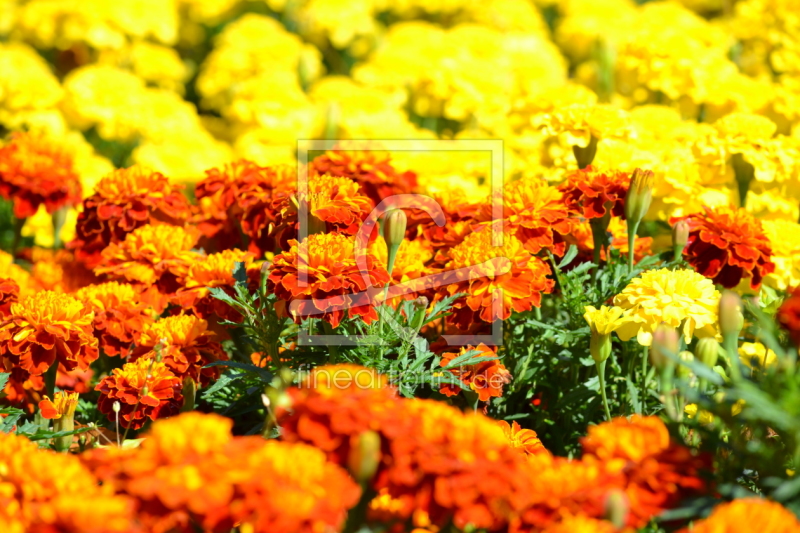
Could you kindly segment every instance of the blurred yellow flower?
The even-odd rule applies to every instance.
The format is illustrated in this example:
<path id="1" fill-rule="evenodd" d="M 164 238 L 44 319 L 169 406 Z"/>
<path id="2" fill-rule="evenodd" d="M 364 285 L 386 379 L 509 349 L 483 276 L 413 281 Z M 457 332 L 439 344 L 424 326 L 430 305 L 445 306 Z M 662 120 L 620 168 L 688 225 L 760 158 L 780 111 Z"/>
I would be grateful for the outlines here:
<path id="1" fill-rule="evenodd" d="M 772 261 L 775 265 L 775 272 L 764 277 L 764 283 L 771 287 L 781 290 L 786 290 L 791 287 L 800 286 L 800 224 L 786 220 L 763 220 L 762 225 L 765 234 L 770 242 L 772 250 Z"/>
<path id="2" fill-rule="evenodd" d="M 745 342 L 740 346 L 738 351 L 741 362 L 753 370 L 767 368 L 773 365 L 777 362 L 777 357 L 774 351 L 766 348 L 762 343 L 758 342 L 751 343 Z"/>

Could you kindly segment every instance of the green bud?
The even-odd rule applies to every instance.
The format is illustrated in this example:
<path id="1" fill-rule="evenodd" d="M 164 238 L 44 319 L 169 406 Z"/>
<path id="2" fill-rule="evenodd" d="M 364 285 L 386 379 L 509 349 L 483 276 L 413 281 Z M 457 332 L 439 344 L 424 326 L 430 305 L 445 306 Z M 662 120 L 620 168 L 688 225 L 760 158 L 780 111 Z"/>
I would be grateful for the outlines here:
<path id="1" fill-rule="evenodd" d="M 598 333 L 592 332 L 590 340 L 590 353 L 595 362 L 601 362 L 606 360 L 611 354 L 612 350 L 611 335 L 603 335 Z"/>
<path id="2" fill-rule="evenodd" d="M 181 409 L 181 412 L 188 412 L 194 410 L 197 387 L 197 384 L 192 377 L 187 376 L 183 382 L 182 394 L 184 399 L 184 403 Z"/>
<path id="3" fill-rule="evenodd" d="M 350 440 L 350 449 L 347 460 L 347 467 L 353 478 L 363 485 L 367 484 L 374 476 L 380 463 L 381 457 L 381 438 L 379 434 L 371 430 L 367 430 L 357 435 L 353 435 Z"/>
<path id="4" fill-rule="evenodd" d="M 630 186 L 625 201 L 625 215 L 629 223 L 637 225 L 643 219 L 650 207 L 652 199 L 653 180 L 654 176 L 652 171 L 638 168 L 632 173 Z"/>
<path id="5" fill-rule="evenodd" d="M 598 139 L 592 135 L 589 142 L 586 147 L 581 147 L 577 145 L 572 146 L 574 156 L 578 165 L 578 169 L 583 169 L 592 164 L 597 151 Z"/>
<path id="6" fill-rule="evenodd" d="M 688 243 L 689 233 L 689 224 L 684 220 L 680 220 L 673 225 L 672 230 L 672 238 L 674 254 L 674 258 L 677 260 L 681 258 L 684 250 Z"/>
<path id="7" fill-rule="evenodd" d="M 734 291 L 724 291 L 720 298 L 719 305 L 719 322 L 720 330 L 723 336 L 734 335 L 737 337 L 743 326 L 742 303 L 741 298 Z"/>
<path id="8" fill-rule="evenodd" d="M 676 374 L 679 378 L 683 378 L 685 379 L 690 377 L 692 373 L 688 366 L 678 364 L 676 370 Z M 690 362 L 694 360 L 694 354 L 689 351 L 682 351 L 677 355 L 681 360 L 686 362 Z"/>
<path id="9" fill-rule="evenodd" d="M 716 339 L 712 337 L 698 339 L 695 349 L 695 355 L 700 362 L 709 367 L 712 368 L 717 364 L 720 346 Z"/>
<path id="10" fill-rule="evenodd" d="M 388 251 L 387 270 L 391 276 L 398 249 L 405 238 L 407 222 L 407 217 L 403 210 L 397 209 L 387 212 L 384 217 L 383 230 L 384 239 L 387 245 Z"/>
<path id="11" fill-rule="evenodd" d="M 674 368 L 675 362 L 666 354 L 672 354 L 677 355 L 679 350 L 679 335 L 676 329 L 661 323 L 653 333 L 652 343 L 650 349 L 650 361 L 658 371 L 663 371 L 667 369 Z"/>
<path id="12" fill-rule="evenodd" d="M 626 525 L 630 507 L 630 503 L 628 498 L 624 491 L 618 489 L 614 489 L 609 492 L 605 502 L 605 518 L 617 529 L 622 530 Z"/>

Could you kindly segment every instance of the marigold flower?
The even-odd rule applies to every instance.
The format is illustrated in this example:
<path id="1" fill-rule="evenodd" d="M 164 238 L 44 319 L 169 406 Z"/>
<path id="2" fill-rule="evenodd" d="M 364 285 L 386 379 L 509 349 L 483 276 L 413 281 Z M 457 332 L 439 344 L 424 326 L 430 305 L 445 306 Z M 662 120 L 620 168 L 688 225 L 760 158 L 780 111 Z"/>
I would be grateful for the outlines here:
<path id="1" fill-rule="evenodd" d="M 97 479 L 74 455 L 56 453 L 38 448 L 37 444 L 14 434 L 0 432 L 0 464 L 4 465 L 0 484 L 0 525 L 2 525 L 4 512 L 12 511 L 13 521 L 20 525 L 19 532 L 34 533 L 66 532 L 75 533 L 135 533 L 138 529 L 133 516 L 133 502 L 127 497 L 114 495 L 111 487 L 100 485 Z"/>
<path id="2" fill-rule="evenodd" d="M 464 331 L 477 321 L 490 322 L 507 319 L 512 311 L 521 312 L 541 305 L 541 293 L 551 293 L 555 282 L 547 277 L 551 272 L 550 267 L 537 257 L 533 257 L 518 238 L 505 234 L 502 247 L 492 246 L 492 231 L 486 228 L 482 231 L 469 234 L 463 242 L 449 251 L 449 260 L 446 266 L 449 284 L 445 289 L 449 294 L 466 293 L 465 297 L 455 300 L 453 322 Z M 492 304 L 494 292 L 502 288 L 502 302 L 496 309 Z"/>
<path id="3" fill-rule="evenodd" d="M 628 319 L 624 310 L 618 307 L 613 307 L 601 306 L 600 310 L 592 306 L 586 306 L 584 317 L 589 326 L 591 334 L 590 343 L 590 351 L 592 356 L 596 362 L 601 362 L 606 360 L 611 354 L 611 349 L 610 334 L 622 327 Z"/>
<path id="4" fill-rule="evenodd" d="M 162 225 L 145 225 L 126 235 L 123 241 L 111 244 L 103 251 L 101 265 L 95 268 L 96 274 L 106 274 L 119 279 L 124 279 L 132 283 L 148 286 L 156 285 L 161 293 L 172 294 L 179 288 L 179 279 L 184 276 L 195 255 L 191 250 L 199 238 L 195 232 L 178 226 Z"/>
<path id="5" fill-rule="evenodd" d="M 440 367 L 446 367 L 455 359 L 465 354 L 469 351 L 477 351 L 472 357 L 494 357 L 495 359 L 471 365 L 464 363 L 458 367 L 447 370 L 453 374 L 463 383 L 465 387 L 477 393 L 480 401 L 488 401 L 493 397 L 502 397 L 504 385 L 508 384 L 512 378 L 511 374 L 497 357 L 495 350 L 482 343 L 475 347 L 464 347 L 458 352 L 448 352 L 441 355 Z M 439 392 L 448 396 L 455 396 L 462 392 L 461 387 L 444 383 L 440 387 Z"/>
<path id="6" fill-rule="evenodd" d="M 113 369 L 111 375 L 102 379 L 94 389 L 100 392 L 97 408 L 111 421 L 115 421 L 117 414 L 114 410 L 114 404 L 118 402 L 120 406 L 119 417 L 121 426 L 139 430 L 148 418 L 154 420 L 179 414 L 183 402 L 182 389 L 182 380 L 173 373 L 165 363 L 146 358 L 140 358 L 136 361 L 127 363 L 121 368 Z"/>
<path id="7" fill-rule="evenodd" d="M 772 261 L 775 265 L 775 270 L 764 277 L 764 282 L 770 287 L 782 290 L 800 285 L 800 224 L 786 220 L 762 220 L 762 225 L 764 232 L 770 243 L 772 251 Z"/>
<path id="8" fill-rule="evenodd" d="M 542 533 L 619 533 L 619 531 L 611 522 L 581 515 L 569 515 L 560 521 L 549 526 L 542 531 Z"/>
<path id="9" fill-rule="evenodd" d="M 445 222 L 443 226 L 437 225 L 427 213 L 422 213 L 417 210 L 409 210 L 409 232 L 413 235 L 414 229 L 425 238 L 435 250 L 445 251 L 462 242 L 467 235 L 473 231 L 473 226 L 477 225 L 476 218 L 483 205 L 470 201 L 464 191 L 459 189 L 449 190 L 446 194 L 434 194 L 430 196 L 440 206 L 445 216 Z"/>
<path id="10" fill-rule="evenodd" d="M 57 391 L 54 396 L 54 400 L 50 400 L 48 396 L 43 397 L 46 398 L 38 404 L 42 417 L 46 419 L 59 419 L 65 416 L 73 416 L 77 406 L 79 396 L 77 392 Z"/>
<path id="11" fill-rule="evenodd" d="M 44 204 L 49 214 L 64 206 L 74 205 L 81 200 L 81 186 L 80 179 L 74 168 L 73 154 L 65 147 L 39 134 L 31 133 L 15 133 L 6 145 L 0 147 L 0 195 L 14 203 L 14 215 L 20 219 L 35 215 L 40 205 Z"/>
<path id="12" fill-rule="evenodd" d="M 83 211 L 79 214 L 76 229 L 76 239 L 69 245 L 75 249 L 77 258 L 86 264 L 89 268 L 93 268 L 101 262 L 101 253 L 108 245 L 124 242 L 127 234 L 142 226 L 149 224 L 155 225 L 159 224 L 182 225 L 190 215 L 190 206 L 179 185 L 171 184 L 169 180 L 161 174 L 137 165 L 126 169 L 117 169 L 97 183 L 93 194 L 84 200 Z"/>
<path id="13" fill-rule="evenodd" d="M 132 345 L 138 341 L 141 332 L 145 325 L 153 321 L 152 311 L 146 304 L 141 301 L 141 297 L 133 286 L 116 282 L 109 282 L 82 288 L 74 294 L 75 298 L 81 301 L 86 307 L 94 312 L 93 326 L 95 335 L 103 352 L 109 356 L 119 356 L 125 358 L 131 353 Z"/>
<path id="14" fill-rule="evenodd" d="M 776 316 L 778 321 L 788 332 L 790 337 L 796 346 L 800 346 L 800 285 L 790 292 L 789 296 L 783 303 L 779 309 Z"/>
<path id="15" fill-rule="evenodd" d="M 587 147 L 593 138 L 599 140 L 610 138 L 624 138 L 628 136 L 630 131 L 630 121 L 625 111 L 609 105 L 595 104 L 577 104 L 557 107 L 542 117 L 546 132 L 552 135 L 563 135 L 569 145 L 583 147 Z"/>
<path id="16" fill-rule="evenodd" d="M 364 194 L 377 204 L 385 198 L 393 195 L 413 193 L 417 185 L 417 176 L 413 171 L 399 172 L 391 163 L 391 155 L 387 152 L 376 150 L 330 150 L 315 158 L 309 166 L 309 174 L 339 176 L 347 177 L 356 181 L 364 189 Z"/>
<path id="17" fill-rule="evenodd" d="M 505 436 L 513 447 L 525 455 L 540 454 L 540 453 L 549 454 L 534 430 L 521 427 L 515 420 L 510 425 L 507 421 L 499 420 L 496 424 L 502 428 Z"/>
<path id="18" fill-rule="evenodd" d="M 430 271 L 426 265 L 433 259 L 433 251 L 429 243 L 423 238 L 417 239 L 404 239 L 398 249 L 392 273 L 393 282 L 398 283 L 406 282 L 425 275 Z M 379 260 L 382 265 L 386 266 L 388 262 L 388 249 L 383 236 L 379 236 L 368 245 L 368 250 Z"/>
<path id="19" fill-rule="evenodd" d="M 234 288 L 236 281 L 233 276 L 233 269 L 236 263 L 243 263 L 253 277 L 260 276 L 260 266 L 253 267 L 253 254 L 236 249 L 200 257 L 192 262 L 183 280 L 183 286 L 176 292 L 175 301 L 185 308 L 189 308 L 198 316 L 204 319 L 210 319 L 215 316 L 225 320 L 237 322 L 241 320 L 241 316 L 234 308 L 211 295 L 210 288 L 221 288 L 230 295 L 234 295 Z"/>
<path id="20" fill-rule="evenodd" d="M 738 354 L 742 363 L 752 370 L 763 370 L 777 363 L 777 356 L 773 350 L 767 348 L 762 343 L 758 342 L 752 343 L 746 342 L 739 345 Z"/>
<path id="21" fill-rule="evenodd" d="M 24 296 L 29 291 L 34 290 L 35 284 L 29 272 L 14 262 L 14 256 L 4 251 L 0 250 L 0 318 L 9 312 L 11 304 L 17 301 L 20 293 Z"/>
<path id="22" fill-rule="evenodd" d="M 93 313 L 74 297 L 49 291 L 42 291 L 23 299 L 11 306 L 10 312 L 0 324 L 0 354 L 7 369 L 18 366 L 31 375 L 42 375 L 54 364 L 61 363 L 68 372 L 77 368 L 86 369 L 90 363 L 98 358 L 98 344 L 92 333 Z"/>
<path id="23" fill-rule="evenodd" d="M 365 250 L 355 251 L 355 238 L 340 234 L 312 234 L 300 244 L 290 240 L 291 247 L 288 251 L 274 257 L 268 281 L 268 288 L 282 300 L 297 307 L 289 309 L 289 313 L 297 323 L 308 317 L 319 317 L 337 328 L 345 313 L 351 318 L 360 317 L 368 324 L 377 319 L 377 312 L 371 304 L 365 291 L 370 287 L 383 285 L 389 281 L 388 272 L 372 254 Z M 306 269 L 308 278 L 307 286 L 300 286 L 301 269 Z M 357 257 L 364 259 L 365 271 L 361 271 L 357 263 Z"/>
<path id="24" fill-rule="evenodd" d="M 764 233 L 761 223 L 745 210 L 726 207 L 719 207 L 714 209 L 706 208 L 704 213 L 697 213 L 686 217 L 671 219 L 671 223 L 681 220 L 688 220 L 690 227 L 690 232 L 688 244 L 684 251 L 684 258 L 699 272 L 726 288 L 735 288 L 743 278 L 750 278 L 750 288 L 757 289 L 760 285 L 763 277 L 773 272 L 776 266 L 771 260 L 772 253 L 770 243 Z"/>
<path id="25" fill-rule="evenodd" d="M 528 179 L 520 179 L 509 183 L 504 186 L 502 199 L 503 219 L 507 229 L 524 244 L 525 248 L 534 255 L 544 249 L 550 250 L 557 255 L 563 255 L 566 248 L 564 237 L 572 232 L 574 223 L 562 192 L 542 180 Z M 493 208 L 490 201 L 480 205 L 480 211 L 475 218 L 479 221 L 485 223 L 493 220 Z"/>
<path id="26" fill-rule="evenodd" d="M 800 522 L 795 514 L 788 510 L 778 503 L 762 498 L 751 497 L 739 499 L 718 505 L 707 518 L 694 522 L 691 529 L 683 529 L 678 533 L 732 533 L 737 533 L 742 530 L 743 524 L 752 524 L 763 530 L 778 533 L 795 533 L 800 530 Z"/>
<path id="27" fill-rule="evenodd" d="M 645 346 L 650 346 L 655 328 L 662 322 L 674 328 L 681 328 L 685 341 L 689 342 L 694 334 L 703 337 L 717 335 L 716 327 L 720 294 L 715 288 L 713 282 L 699 273 L 689 270 L 678 269 L 673 271 L 665 268 L 645 272 L 640 276 L 633 279 L 626 288 L 614 298 L 614 304 L 628 311 L 629 320 L 616 331 L 619 336 L 625 342 L 635 335 L 639 343 Z"/>
<path id="28" fill-rule="evenodd" d="M 613 216 L 624 217 L 625 200 L 631 181 L 630 174 L 618 171 L 604 172 L 590 165 L 584 169 L 574 171 L 568 175 L 565 182 L 558 188 L 564 195 L 564 200 L 569 209 L 587 219 L 600 218 L 606 214 L 609 208 Z"/>
<path id="29" fill-rule="evenodd" d="M 33 288 L 37 290 L 50 290 L 56 292 L 71 293 L 101 280 L 92 271 L 86 268 L 84 264 L 76 261 L 73 253 L 65 249 L 55 250 L 41 248 L 37 247 L 26 251 L 27 257 L 32 263 L 31 275 Z"/>
<path id="30" fill-rule="evenodd" d="M 194 315 L 176 315 L 166 317 L 145 326 L 142 330 L 138 343 L 131 356 L 131 360 L 156 358 L 160 355 L 161 359 L 173 373 L 183 381 L 187 376 L 204 386 L 214 379 L 218 378 L 220 373 L 219 367 L 205 368 L 208 363 L 229 359 L 219 343 L 211 340 L 214 333 L 208 330 L 208 322 Z"/>

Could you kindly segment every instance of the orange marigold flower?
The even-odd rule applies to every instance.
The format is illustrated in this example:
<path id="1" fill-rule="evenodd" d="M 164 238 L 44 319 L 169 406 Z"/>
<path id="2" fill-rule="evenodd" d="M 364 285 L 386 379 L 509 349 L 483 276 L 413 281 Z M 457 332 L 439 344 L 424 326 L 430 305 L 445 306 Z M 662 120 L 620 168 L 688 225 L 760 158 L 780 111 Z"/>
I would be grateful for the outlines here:
<path id="1" fill-rule="evenodd" d="M 224 417 L 193 412 L 156 423 L 140 447 L 126 450 L 100 449 L 84 454 L 84 460 L 106 484 L 135 499 L 139 505 L 138 515 L 148 531 L 154 533 L 204 531 L 228 531 L 235 526 L 254 533 L 324 531 L 337 531 L 343 525 L 348 509 L 356 504 L 360 495 L 359 488 L 343 469 L 326 461 L 324 453 L 309 446 L 265 440 L 259 437 L 233 437 L 231 433 L 232 421 Z"/>
<path id="2" fill-rule="evenodd" d="M 481 208 L 481 204 L 470 202 L 462 190 L 456 189 L 443 194 L 431 194 L 432 200 L 440 206 L 445 216 L 445 223 L 441 226 L 435 223 L 430 214 L 414 209 L 406 210 L 409 216 L 408 233 L 412 236 L 419 233 L 437 251 L 445 251 L 461 243 L 467 235 L 473 231 L 473 226 L 477 225 L 476 217 Z M 437 257 L 437 262 L 442 258 Z"/>
<path id="3" fill-rule="evenodd" d="M 0 528 L 2 524 L 3 512 L 11 511 L 14 522 L 21 527 L 19 531 L 29 533 L 132 533 L 139 531 L 133 517 L 133 502 L 127 497 L 114 495 L 111 487 L 100 485 L 97 478 L 73 455 L 56 453 L 39 448 L 37 444 L 23 437 L 0 432 L 0 465 L 3 465 L 0 480 Z"/>
<path id="4" fill-rule="evenodd" d="M 743 278 L 751 278 L 750 283 L 751 288 L 756 289 L 760 286 L 763 277 L 773 272 L 776 266 L 771 260 L 772 252 L 770 243 L 763 230 L 761 223 L 743 208 L 719 207 L 713 209 L 706 207 L 704 212 L 671 219 L 671 225 L 680 220 L 688 221 L 690 229 L 688 243 L 684 251 L 684 257 L 696 270 L 716 283 L 728 288 L 735 288 Z"/>
<path id="5" fill-rule="evenodd" d="M 347 177 L 335 177 L 327 175 L 310 176 L 307 185 L 307 195 L 296 192 L 282 194 L 273 202 L 278 211 L 274 232 L 275 241 L 281 249 L 288 249 L 290 239 L 297 239 L 299 229 L 298 212 L 300 204 L 307 203 L 309 216 L 324 224 L 327 233 L 340 233 L 354 236 L 360 228 L 362 222 L 373 208 L 372 201 L 361 193 L 358 183 Z"/>
<path id="6" fill-rule="evenodd" d="M 174 374 L 182 380 L 189 377 L 204 386 L 221 375 L 219 367 L 204 368 L 211 362 L 229 359 L 220 344 L 211 340 L 214 333 L 208 330 L 208 322 L 194 315 L 176 315 L 166 317 L 145 326 L 142 331 L 137 346 L 131 356 L 131 360 L 156 358 L 160 355 L 161 359 Z"/>
<path id="7" fill-rule="evenodd" d="M 309 175 L 320 175 L 329 174 L 333 176 L 343 176 L 355 180 L 363 189 L 365 194 L 376 204 L 385 198 L 393 195 L 410 193 L 414 192 L 417 186 L 417 176 L 413 171 L 399 172 L 391 163 L 391 157 L 388 152 L 376 150 L 331 150 L 315 158 L 309 166 Z"/>
<path id="8" fill-rule="evenodd" d="M 30 274 L 24 269 L 14 262 L 14 256 L 4 251 L 0 250 L 0 318 L 9 312 L 11 304 L 18 300 L 19 296 L 31 292 L 35 289 L 35 284 Z"/>
<path id="9" fill-rule="evenodd" d="M 76 261 L 73 253 L 67 250 L 52 250 L 38 247 L 25 251 L 22 255 L 32 263 L 31 273 L 33 288 L 37 290 L 49 290 L 60 292 L 70 293 L 99 281 L 98 277 L 82 263 Z"/>
<path id="10" fill-rule="evenodd" d="M 127 363 L 121 368 L 113 369 L 111 375 L 102 379 L 95 388 L 100 394 L 97 408 L 113 422 L 116 416 L 114 404 L 118 402 L 120 407 L 119 415 L 121 427 L 140 429 L 148 418 L 154 420 L 175 415 L 180 411 L 183 402 L 182 389 L 182 380 L 170 371 L 165 363 L 146 358 L 141 358 L 133 362 Z"/>
<path id="11" fill-rule="evenodd" d="M 94 269 L 97 274 L 107 274 L 118 279 L 124 279 L 132 283 L 148 286 L 155 285 L 163 294 L 173 294 L 180 286 L 179 280 L 184 276 L 196 254 L 191 251 L 198 238 L 196 231 L 178 226 L 162 225 L 145 225 L 129 233 L 122 242 L 110 244 L 102 253 L 102 264 Z"/>
<path id="12" fill-rule="evenodd" d="M 145 325 L 153 322 L 152 310 L 141 301 L 141 296 L 131 285 L 114 282 L 108 282 L 86 287 L 77 291 L 74 296 L 95 313 L 93 323 L 94 333 L 98 340 L 100 347 L 106 355 L 126 358 L 131 352 L 132 345 L 138 341 L 141 332 Z"/>
<path id="13" fill-rule="evenodd" d="M 25 298 L 11 306 L 10 313 L 0 323 L 0 354 L 7 369 L 18 366 L 31 375 L 42 375 L 56 362 L 61 363 L 68 372 L 77 368 L 86 369 L 90 363 L 98 358 L 98 344 L 92 333 L 93 313 L 74 297 L 49 291 L 41 291 Z"/>
<path id="14" fill-rule="evenodd" d="M 77 407 L 79 396 L 77 392 L 59 391 L 54 394 L 54 401 L 47 396 L 39 403 L 39 407 L 42 417 L 46 419 L 59 419 L 64 416 L 68 417 L 72 417 Z"/>
<path id="15" fill-rule="evenodd" d="M 512 311 L 521 312 L 541 305 L 541 293 L 551 293 L 555 282 L 547 277 L 551 272 L 550 267 L 537 257 L 531 255 L 518 238 L 504 234 L 502 246 L 492 246 L 492 231 L 486 228 L 482 231 L 469 234 L 463 242 L 449 251 L 449 260 L 445 268 L 448 270 L 446 291 L 451 295 L 462 293 L 468 294 L 452 304 L 454 309 L 453 322 L 464 331 L 477 321 L 490 322 L 507 319 Z M 502 288 L 502 299 L 499 305 L 492 305 L 494 292 Z"/>
<path id="16" fill-rule="evenodd" d="M 800 522 L 795 514 L 791 512 L 778 503 L 762 498 L 752 498 L 739 499 L 718 505 L 706 519 L 694 522 L 691 529 L 683 529 L 680 533 L 738 533 L 746 529 L 748 524 L 755 526 L 762 531 L 773 533 L 797 533 L 800 529 Z"/>
<path id="17" fill-rule="evenodd" d="M 242 245 L 239 227 L 240 222 L 245 233 L 258 242 L 258 246 L 264 251 L 274 251 L 274 242 L 260 241 L 261 236 L 260 230 L 266 229 L 270 222 L 275 223 L 275 213 L 271 206 L 274 195 L 278 192 L 289 192 L 296 180 L 296 170 L 294 166 L 282 165 L 263 167 L 247 160 L 240 160 L 227 164 L 220 168 L 213 168 L 206 171 L 206 177 L 196 185 L 195 192 L 199 208 L 199 212 L 194 219 L 202 233 L 208 238 L 213 238 L 224 248 L 232 248 Z M 266 234 L 262 236 L 269 241 L 270 237 Z M 248 216 L 242 219 L 248 208 Z"/>
<path id="18" fill-rule="evenodd" d="M 585 516 L 580 514 L 567 516 L 560 521 L 544 529 L 541 533 L 619 533 L 619 531 L 611 522 Z M 628 529 L 630 533 L 634 533 L 634 530 Z"/>
<path id="19" fill-rule="evenodd" d="M 11 305 L 17 302 L 20 290 L 20 287 L 14 279 L 6 278 L 0 278 L 0 318 L 4 317 L 10 313 Z"/>
<path id="20" fill-rule="evenodd" d="M 5 387 L 2 391 L 4 395 L 3 402 L 16 406 L 32 414 L 44 397 L 42 393 L 45 389 L 44 375 L 31 375 L 19 366 L 2 371 L 9 371 L 10 375 Z M 87 393 L 90 389 L 89 384 L 93 375 L 91 367 L 84 370 L 76 369 L 68 373 L 60 363 L 56 379 L 56 386 L 62 390 L 69 389 L 79 393 Z"/>
<path id="21" fill-rule="evenodd" d="M 503 386 L 511 381 L 512 376 L 505 366 L 500 362 L 494 349 L 482 343 L 475 347 L 462 347 L 460 352 L 451 352 L 443 353 L 441 357 L 440 366 L 446 368 L 455 359 L 462 356 L 471 351 L 475 352 L 472 358 L 493 357 L 494 359 L 473 364 L 463 363 L 458 367 L 447 369 L 450 373 L 454 374 L 463 384 L 467 388 L 477 393 L 480 401 L 488 401 L 493 397 L 501 397 L 503 392 Z M 440 387 L 439 392 L 448 396 L 455 396 L 461 392 L 463 388 L 443 382 Z"/>
<path id="22" fill-rule="evenodd" d="M 599 218 L 604 216 L 609 208 L 613 216 L 624 217 L 624 203 L 631 179 L 629 174 L 618 171 L 604 172 L 590 165 L 583 169 L 573 172 L 567 176 L 566 181 L 558 187 L 564 194 L 564 199 L 568 208 L 587 219 Z"/>
<path id="23" fill-rule="evenodd" d="M 269 290 L 289 304 L 289 313 L 297 323 L 308 317 L 318 317 L 337 327 L 346 313 L 351 319 L 360 316 L 367 324 L 377 319 L 377 313 L 366 292 L 368 287 L 382 286 L 389 281 L 388 272 L 373 255 L 365 250 L 355 251 L 355 238 L 340 234 L 311 234 L 301 245 L 292 240 L 290 249 L 274 258 L 268 281 Z M 302 269 L 307 273 L 307 286 L 301 286 Z M 357 258 L 363 259 L 365 267 L 362 272 L 357 263 Z"/>
<path id="24" fill-rule="evenodd" d="M 505 436 L 514 448 L 526 455 L 543 453 L 548 455 L 548 452 L 538 437 L 537 433 L 531 429 L 523 428 L 514 420 L 510 425 L 506 420 L 497 421 L 498 426 L 502 428 Z"/>
<path id="25" fill-rule="evenodd" d="M 542 180 L 522 179 L 508 183 L 504 186 L 502 200 L 502 215 L 507 229 L 521 241 L 526 249 L 534 255 L 544 249 L 550 250 L 557 255 L 563 255 L 565 251 L 565 236 L 571 233 L 574 221 L 570 218 L 571 214 L 566 204 L 562 193 Z M 481 205 L 481 211 L 477 218 L 485 223 L 493 220 L 493 207 L 490 201 Z"/>
<path id="26" fill-rule="evenodd" d="M 776 317 L 778 321 L 788 332 L 790 337 L 796 346 L 800 346 L 800 286 L 790 291 L 789 296 L 783 303 L 779 309 Z"/>
<path id="27" fill-rule="evenodd" d="M 183 287 L 178 290 L 174 300 L 183 307 L 191 309 L 195 314 L 204 319 L 215 317 L 239 323 L 241 319 L 239 312 L 224 302 L 212 296 L 210 289 L 215 288 L 220 288 L 230 295 L 234 296 L 234 288 L 236 281 L 233 276 L 233 268 L 237 262 L 244 263 L 251 277 L 258 280 L 260 275 L 260 265 L 253 266 L 253 254 L 235 249 L 196 258 L 191 264 L 183 280 Z"/>
<path id="28" fill-rule="evenodd" d="M 0 147 L 0 195 L 14 203 L 14 215 L 20 219 L 32 216 L 36 213 L 40 205 L 44 204 L 49 214 L 64 206 L 80 203 L 81 193 L 80 178 L 74 169 L 72 153 L 65 147 L 50 139 L 36 133 L 15 133 L 6 145 Z"/>
<path id="29" fill-rule="evenodd" d="M 149 224 L 155 225 L 159 224 L 182 225 L 189 217 L 191 209 L 187 199 L 181 191 L 182 185 L 172 184 L 164 175 L 137 165 L 126 169 L 117 169 L 97 183 L 93 194 L 84 200 L 83 211 L 79 214 L 76 229 L 76 239 L 69 245 L 76 250 L 76 257 L 92 269 L 101 262 L 101 252 L 111 244 L 122 242 L 129 233 L 142 226 Z"/>

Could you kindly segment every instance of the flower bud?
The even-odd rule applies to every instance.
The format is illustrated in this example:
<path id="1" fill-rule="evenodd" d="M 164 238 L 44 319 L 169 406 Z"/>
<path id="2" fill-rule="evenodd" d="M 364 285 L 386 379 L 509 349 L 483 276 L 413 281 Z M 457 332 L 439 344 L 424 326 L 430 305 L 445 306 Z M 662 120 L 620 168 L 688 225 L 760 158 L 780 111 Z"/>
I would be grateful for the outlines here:
<path id="1" fill-rule="evenodd" d="M 353 435 L 350 440 L 350 449 L 347 460 L 348 469 L 354 479 L 363 485 L 367 484 L 374 476 L 380 463 L 381 457 L 381 438 L 379 434 L 371 430 L 366 430 L 357 435 Z"/>
<path id="2" fill-rule="evenodd" d="M 194 410 L 197 387 L 197 384 L 192 377 L 188 376 L 183 380 L 182 396 L 183 394 L 184 402 L 180 412 L 186 412 Z"/>
<path id="3" fill-rule="evenodd" d="M 698 339 L 695 349 L 695 355 L 700 362 L 709 367 L 712 368 L 717 364 L 720 346 L 717 340 L 712 337 Z"/>
<path id="4" fill-rule="evenodd" d="M 746 199 L 749 189 L 749 187 L 755 176 L 755 168 L 752 164 L 745 160 L 741 153 L 732 154 L 731 162 L 736 180 L 739 194 L 740 206 L 743 207 L 746 205 Z"/>
<path id="5" fill-rule="evenodd" d="M 743 326 L 744 319 L 741 311 L 742 307 L 741 299 L 734 291 L 724 291 L 720 298 L 719 305 L 719 322 L 720 330 L 723 336 L 733 335 L 738 337 L 739 333 Z"/>
<path id="6" fill-rule="evenodd" d="M 630 185 L 625 202 L 625 215 L 630 223 L 637 224 L 643 219 L 650 207 L 652 197 L 653 179 L 654 175 L 652 171 L 638 168 L 633 171 Z"/>
<path id="7" fill-rule="evenodd" d="M 577 145 L 572 146 L 574 156 L 578 165 L 578 169 L 583 169 L 592 164 L 597 151 L 598 139 L 592 135 L 586 147 L 582 147 Z"/>
<path id="8" fill-rule="evenodd" d="M 592 331 L 590 339 L 590 353 L 595 362 L 599 363 L 605 361 L 611 354 L 612 349 L 611 336 L 597 333 Z"/>
<path id="9" fill-rule="evenodd" d="M 684 220 L 680 220 L 675 223 L 672 228 L 672 238 L 675 260 L 680 259 L 687 244 L 688 244 L 689 232 L 689 224 Z"/>
<path id="10" fill-rule="evenodd" d="M 681 378 L 685 379 L 690 377 L 692 373 L 690 368 L 684 365 L 679 364 L 676 369 L 676 375 Z M 682 351 L 677 355 L 681 361 L 690 362 L 694 360 L 694 354 L 689 351 Z"/>
<path id="11" fill-rule="evenodd" d="M 626 525 L 630 508 L 629 500 L 624 491 L 617 489 L 612 489 L 607 495 L 605 503 L 605 518 L 617 529 L 622 530 Z"/>
<path id="12" fill-rule="evenodd" d="M 650 349 L 650 358 L 651 362 L 657 370 L 662 371 L 674 367 L 675 362 L 670 358 L 668 354 L 677 355 L 679 350 L 679 335 L 676 329 L 665 324 L 660 324 L 653 333 L 652 343 Z"/>
<path id="13" fill-rule="evenodd" d="M 383 232 L 384 239 L 387 245 L 388 252 L 387 271 L 391 276 L 397 252 L 405 237 L 407 222 L 407 217 L 403 210 L 399 209 L 388 211 L 384 217 Z"/>

